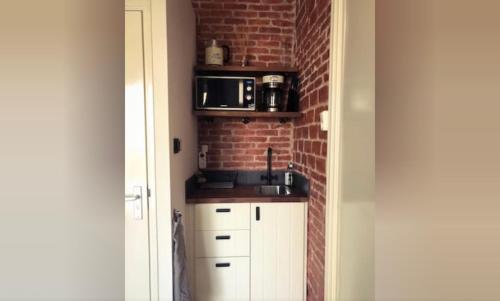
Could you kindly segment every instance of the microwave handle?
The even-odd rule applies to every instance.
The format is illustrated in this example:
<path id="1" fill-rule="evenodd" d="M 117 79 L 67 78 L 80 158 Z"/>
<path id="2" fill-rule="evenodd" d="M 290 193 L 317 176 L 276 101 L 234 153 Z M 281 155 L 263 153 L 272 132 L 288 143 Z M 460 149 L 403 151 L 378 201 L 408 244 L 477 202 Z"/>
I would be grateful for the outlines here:
<path id="1" fill-rule="evenodd" d="M 202 98 L 202 106 L 205 107 L 206 105 L 207 100 L 208 96 L 208 92 L 207 91 L 203 91 Z"/>
<path id="2" fill-rule="evenodd" d="M 242 79 L 240 79 L 238 83 L 239 95 L 239 106 L 242 107 L 243 107 L 244 103 L 244 80 Z"/>

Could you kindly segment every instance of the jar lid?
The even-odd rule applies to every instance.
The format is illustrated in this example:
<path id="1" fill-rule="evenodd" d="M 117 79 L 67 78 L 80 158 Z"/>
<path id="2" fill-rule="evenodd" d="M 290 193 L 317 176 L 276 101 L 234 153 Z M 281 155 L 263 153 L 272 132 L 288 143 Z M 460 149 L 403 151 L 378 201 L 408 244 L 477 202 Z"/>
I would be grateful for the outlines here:
<path id="1" fill-rule="evenodd" d="M 265 75 L 267 76 L 263 76 L 263 83 L 284 83 L 284 76 L 280 75 Z"/>

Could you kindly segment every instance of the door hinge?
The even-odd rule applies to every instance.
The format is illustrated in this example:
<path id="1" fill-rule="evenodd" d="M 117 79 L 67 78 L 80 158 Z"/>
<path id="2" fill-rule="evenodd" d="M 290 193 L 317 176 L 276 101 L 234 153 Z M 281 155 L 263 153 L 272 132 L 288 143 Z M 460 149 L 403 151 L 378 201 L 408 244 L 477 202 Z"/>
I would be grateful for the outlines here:
<path id="1" fill-rule="evenodd" d="M 147 196 L 148 198 L 151 197 L 151 190 L 148 186 L 147 191 Z"/>

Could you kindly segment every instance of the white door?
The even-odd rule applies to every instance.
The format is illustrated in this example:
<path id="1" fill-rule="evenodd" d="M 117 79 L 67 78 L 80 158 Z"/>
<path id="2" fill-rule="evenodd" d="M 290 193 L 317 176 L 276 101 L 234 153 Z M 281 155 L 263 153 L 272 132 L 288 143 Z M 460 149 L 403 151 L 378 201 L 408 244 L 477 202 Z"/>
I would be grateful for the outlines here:
<path id="1" fill-rule="evenodd" d="M 288 301 L 305 300 L 305 263 L 306 255 L 305 247 L 307 203 L 252 203 L 251 208 L 251 266 L 250 270 L 251 276 L 251 300 L 262 301 Z"/>
<path id="2" fill-rule="evenodd" d="M 125 228 L 125 292 L 126 300 L 134 301 L 151 300 L 150 283 L 150 265 L 148 203 L 148 193 L 146 127 L 146 106 L 144 52 L 143 16 L 141 11 L 126 11 L 125 16 L 125 103 L 125 159 L 125 201 L 126 205 Z"/>

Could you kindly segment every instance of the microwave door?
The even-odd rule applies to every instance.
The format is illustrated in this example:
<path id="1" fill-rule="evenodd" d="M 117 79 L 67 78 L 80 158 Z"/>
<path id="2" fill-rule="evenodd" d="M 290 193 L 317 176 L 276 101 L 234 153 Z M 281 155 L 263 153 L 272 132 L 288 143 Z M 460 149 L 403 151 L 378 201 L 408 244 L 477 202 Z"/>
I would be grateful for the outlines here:
<path id="1" fill-rule="evenodd" d="M 247 90 L 248 83 L 243 78 L 217 77 L 197 77 L 197 94 L 196 98 L 197 108 L 211 110 L 238 110 L 247 109 L 247 100 L 249 96 L 247 91 L 251 91 L 253 89 Z"/>

